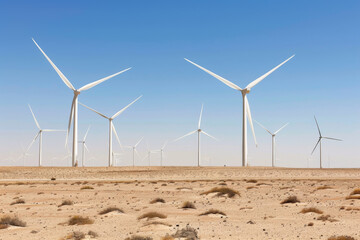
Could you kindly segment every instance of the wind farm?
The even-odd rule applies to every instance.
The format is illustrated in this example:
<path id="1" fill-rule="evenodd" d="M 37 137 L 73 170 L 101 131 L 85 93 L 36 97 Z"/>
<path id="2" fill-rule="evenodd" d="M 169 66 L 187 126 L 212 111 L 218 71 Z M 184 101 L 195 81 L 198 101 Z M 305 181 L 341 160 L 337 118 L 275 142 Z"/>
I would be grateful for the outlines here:
<path id="1" fill-rule="evenodd" d="M 242 239 L 247 240 L 282 239 L 359 240 L 360 203 L 359 90 L 359 37 L 358 28 L 360 6 L 358 2 L 312 1 L 299 2 L 203 1 L 127 1 L 86 2 L 54 1 L 30 2 L 21 0 L 0 3 L 2 30 L 0 65 L 0 197 L 0 240 L 48 239 L 67 240 L 189 240 Z"/>

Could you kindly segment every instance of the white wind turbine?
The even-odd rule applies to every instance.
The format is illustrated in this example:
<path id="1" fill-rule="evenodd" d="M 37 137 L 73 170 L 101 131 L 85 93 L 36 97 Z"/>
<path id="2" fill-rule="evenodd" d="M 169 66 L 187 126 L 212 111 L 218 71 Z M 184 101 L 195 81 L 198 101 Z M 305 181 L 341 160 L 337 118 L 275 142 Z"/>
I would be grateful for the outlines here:
<path id="1" fill-rule="evenodd" d="M 155 153 L 159 152 L 160 154 L 160 166 L 162 166 L 163 160 L 163 151 L 167 144 L 167 140 L 162 147 L 163 148 L 156 150 L 151 151 L 154 153 Z"/>
<path id="2" fill-rule="evenodd" d="M 276 166 L 275 165 L 276 157 L 276 150 L 275 137 L 277 133 L 278 133 L 290 123 L 287 123 L 284 125 L 279 129 L 273 133 L 267 129 L 261 124 L 255 120 L 254 120 L 256 123 L 264 129 L 270 134 L 271 134 L 272 138 L 272 167 Z"/>
<path id="3" fill-rule="evenodd" d="M 198 125 L 198 129 L 194 131 L 192 131 L 179 138 L 175 139 L 174 142 L 175 142 L 183 138 L 193 134 L 197 132 L 198 136 L 198 167 L 200 166 L 200 160 L 201 156 L 200 147 L 200 134 L 202 133 L 216 140 L 217 140 L 216 138 L 207 133 L 201 129 L 201 124 L 203 108 L 203 104 L 202 106 L 199 119 Z"/>
<path id="4" fill-rule="evenodd" d="M 185 60 L 196 66 L 214 77 L 221 81 L 228 86 L 232 88 L 241 92 L 242 93 L 243 101 L 243 118 L 242 131 L 243 129 L 242 136 L 242 166 L 246 166 L 247 164 L 247 134 L 246 117 L 248 118 L 254 138 L 255 144 L 257 145 L 256 139 L 252 122 L 251 113 L 249 105 L 246 94 L 250 93 L 251 88 L 255 86 L 256 85 L 273 72 L 288 61 L 296 55 L 294 55 L 289 58 L 268 72 L 250 83 L 243 89 L 226 79 L 210 71 L 191 61 L 185 58 Z"/>
<path id="5" fill-rule="evenodd" d="M 86 149 L 89 153 L 89 150 L 86 144 L 86 140 L 90 127 L 91 126 L 89 126 L 84 136 L 83 140 L 82 140 L 78 142 L 82 144 L 82 165 L 84 168 L 85 163 L 84 165 L 85 159 L 85 151 Z"/>
<path id="6" fill-rule="evenodd" d="M 323 137 L 320 130 L 316 117 L 314 115 L 314 117 L 317 127 L 319 134 L 319 139 L 314 148 L 311 154 L 311 156 L 317 147 L 319 143 L 320 145 L 320 168 L 322 168 L 322 148 L 321 143 L 322 139 L 327 139 L 331 140 L 342 141 L 341 139 L 332 138 L 328 137 Z"/>
<path id="7" fill-rule="evenodd" d="M 67 131 L 65 130 L 47 129 L 41 129 L 41 128 L 32 110 L 30 105 L 28 105 L 31 112 L 36 125 L 38 127 L 39 131 L 36 135 L 33 140 L 29 145 L 26 151 L 27 153 L 31 147 L 36 140 L 38 137 L 39 139 L 39 153 L 38 166 L 42 166 L 42 133 L 45 132 L 50 132 Z"/>
<path id="8" fill-rule="evenodd" d="M 128 68 L 122 71 L 116 73 L 107 77 L 103 78 L 88 84 L 78 89 L 75 89 L 73 85 L 71 83 L 65 76 L 50 59 L 35 41 L 36 40 L 32 39 L 35 44 L 45 57 L 63 81 L 65 84 L 67 86 L 73 91 L 74 95 L 72 102 L 69 120 L 68 129 L 67 131 L 66 146 L 71 125 L 72 121 L 73 123 L 73 135 L 72 158 L 72 166 L 77 166 L 78 142 L 78 134 L 77 130 L 78 124 L 78 96 L 81 92 L 89 89 L 105 81 L 122 73 L 131 69 L 132 68 Z"/>
<path id="9" fill-rule="evenodd" d="M 137 147 L 143 139 L 143 137 L 133 146 L 122 146 L 125 148 L 132 149 L 132 162 L 134 168 L 135 165 L 135 153 L 139 156 L 137 149 L 136 149 Z"/>
<path id="10" fill-rule="evenodd" d="M 109 117 L 87 106 L 81 103 L 80 104 L 85 107 L 103 117 L 109 120 L 109 148 L 108 163 L 108 167 L 113 166 L 112 155 L 112 132 L 114 132 L 120 147 L 122 147 L 117 133 L 112 121 L 129 107 L 139 99 L 143 96 L 139 96 L 139 97 L 122 109 L 116 113 L 111 117 Z"/>

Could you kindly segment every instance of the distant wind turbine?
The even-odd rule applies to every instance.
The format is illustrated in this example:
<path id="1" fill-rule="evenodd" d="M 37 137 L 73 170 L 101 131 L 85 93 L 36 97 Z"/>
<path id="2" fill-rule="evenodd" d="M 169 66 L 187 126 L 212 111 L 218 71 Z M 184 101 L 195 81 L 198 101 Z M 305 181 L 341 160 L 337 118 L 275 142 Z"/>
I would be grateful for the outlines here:
<path id="1" fill-rule="evenodd" d="M 272 167 L 276 166 L 275 165 L 276 157 L 276 150 L 275 137 L 277 133 L 278 133 L 290 123 L 287 123 L 284 125 L 279 129 L 273 133 L 267 129 L 261 124 L 255 120 L 254 120 L 258 125 L 264 129 L 270 134 L 271 134 L 272 138 Z"/>
<path id="2" fill-rule="evenodd" d="M 78 142 L 82 144 L 82 165 L 84 168 L 85 164 L 85 150 L 89 152 L 89 150 L 86 144 L 86 140 L 90 127 L 91 126 L 89 126 L 86 132 L 82 141 L 80 141 Z"/>
<path id="3" fill-rule="evenodd" d="M 322 148 L 321 143 L 322 139 L 327 139 L 331 140 L 342 141 L 341 139 L 326 137 L 323 137 L 320 130 L 316 117 L 314 115 L 314 117 L 317 127 L 319 134 L 319 139 L 314 148 L 311 154 L 311 156 L 314 152 L 318 145 L 319 143 L 320 145 L 320 168 L 322 168 Z"/>
<path id="4" fill-rule="evenodd" d="M 154 153 L 159 152 L 160 154 L 160 166 L 162 166 L 163 160 L 163 151 L 167 144 L 167 142 L 165 142 L 162 148 L 157 150 L 153 150 L 152 152 Z"/>
<path id="5" fill-rule="evenodd" d="M 210 71 L 191 61 L 185 58 L 185 60 L 196 66 L 211 75 L 230 87 L 241 92 L 242 93 L 243 101 L 243 118 L 242 131 L 243 129 L 242 136 L 242 166 L 247 166 L 247 134 L 246 117 L 248 118 L 254 138 L 255 144 L 257 145 L 255 134 L 252 121 L 250 109 L 247 97 L 246 95 L 250 92 L 251 88 L 258 84 L 260 82 L 269 75 L 288 61 L 296 55 L 294 55 L 289 58 L 268 72 L 250 83 L 243 89 L 226 79 Z"/>
<path id="6" fill-rule="evenodd" d="M 121 146 L 121 144 L 117 133 L 112 121 L 118 116 L 122 113 L 129 107 L 139 99 L 143 96 L 139 96 L 139 97 L 122 109 L 116 113 L 111 117 L 109 117 L 87 106 L 81 103 L 80 104 L 90 110 L 105 118 L 109 120 L 109 146 L 108 165 L 109 167 L 113 165 L 112 158 L 112 132 L 114 132 L 120 146 Z"/>
<path id="7" fill-rule="evenodd" d="M 133 146 L 122 146 L 125 148 L 132 149 L 132 162 L 134 168 L 135 165 L 135 153 L 139 156 L 137 149 L 136 149 L 137 147 L 143 139 L 143 137 Z"/>
<path id="8" fill-rule="evenodd" d="M 66 144 L 65 143 L 66 146 L 71 125 L 72 121 L 73 123 L 73 135 L 72 158 L 72 166 L 77 166 L 78 142 L 78 134 L 77 130 L 78 124 L 78 96 L 81 92 L 89 89 L 101 83 L 122 73 L 131 69 L 132 68 L 128 68 L 122 71 L 116 73 L 107 77 L 103 78 L 88 84 L 78 89 L 75 89 L 73 85 L 71 83 L 65 76 L 50 59 L 40 47 L 36 42 L 34 39 L 32 39 L 35 44 L 45 57 L 66 85 L 68 87 L 72 90 L 73 90 L 74 96 L 72 102 L 69 121 L 67 133 Z"/>
<path id="9" fill-rule="evenodd" d="M 216 138 L 207 133 L 201 129 L 201 124 L 203 108 L 203 104 L 202 106 L 199 119 L 198 125 L 198 129 L 194 131 L 192 131 L 188 133 L 183 136 L 176 139 L 173 141 L 175 142 L 181 139 L 191 135 L 197 132 L 198 136 L 198 162 L 197 164 L 199 168 L 200 164 L 201 155 L 200 146 L 200 134 L 202 133 L 216 140 L 217 140 Z"/>
<path id="10" fill-rule="evenodd" d="M 36 135 L 33 140 L 28 147 L 26 151 L 27 153 L 31 147 L 36 140 L 38 137 L 39 139 L 39 155 L 38 166 L 42 166 L 42 133 L 45 132 L 54 132 L 63 131 L 65 132 L 66 130 L 47 129 L 41 129 L 41 128 L 32 110 L 30 105 L 28 105 L 31 112 L 36 125 L 38 127 L 39 131 Z"/>

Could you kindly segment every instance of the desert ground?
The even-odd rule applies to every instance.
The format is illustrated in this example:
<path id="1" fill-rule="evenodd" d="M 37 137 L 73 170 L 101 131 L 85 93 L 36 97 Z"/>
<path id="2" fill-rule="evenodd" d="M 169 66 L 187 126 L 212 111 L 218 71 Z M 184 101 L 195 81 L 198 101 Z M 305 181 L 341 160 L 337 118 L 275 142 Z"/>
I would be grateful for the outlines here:
<path id="1" fill-rule="evenodd" d="M 91 168 L 21 167 L 0 167 L 0 239 L 47 239 L 169 239 L 328 239 L 333 236 L 347 235 L 360 240 L 360 169 L 299 169 L 248 167 L 134 167 Z M 288 203 L 281 203 L 286 199 L 293 196 L 297 198 L 290 198 Z M 12 222 L 8 219 L 17 218 Z"/>

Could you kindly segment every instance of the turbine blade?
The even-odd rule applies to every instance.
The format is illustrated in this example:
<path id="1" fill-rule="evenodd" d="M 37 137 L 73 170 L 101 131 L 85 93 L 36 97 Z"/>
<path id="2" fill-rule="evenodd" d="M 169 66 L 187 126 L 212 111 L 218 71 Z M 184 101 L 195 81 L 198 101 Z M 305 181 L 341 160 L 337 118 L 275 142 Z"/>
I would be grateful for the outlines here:
<path id="1" fill-rule="evenodd" d="M 108 119 L 110 118 L 101 113 L 91 108 L 80 102 L 79 103 L 79 104 L 94 112 L 103 117 L 107 119 Z"/>
<path id="2" fill-rule="evenodd" d="M 83 141 L 85 142 L 86 139 L 90 128 L 91 126 L 90 124 L 89 126 L 84 137 Z"/>
<path id="3" fill-rule="evenodd" d="M 287 123 L 279 129 L 274 133 L 275 135 L 288 125 L 290 123 Z"/>
<path id="4" fill-rule="evenodd" d="M 89 152 L 90 152 L 86 144 L 84 142 L 84 146 L 88 153 Z"/>
<path id="5" fill-rule="evenodd" d="M 318 145 L 321 140 L 321 139 L 320 137 L 314 148 L 311 154 L 312 155 Z"/>
<path id="6" fill-rule="evenodd" d="M 140 159 L 140 156 L 137 150 L 136 149 L 134 150 L 136 154 Z"/>
<path id="7" fill-rule="evenodd" d="M 38 132 L 32 141 L 29 145 L 25 152 L 26 154 L 28 152 L 31 147 L 38 137 L 40 133 L 41 132 Z"/>
<path id="8" fill-rule="evenodd" d="M 30 105 L 28 104 L 30 110 L 32 114 L 34 120 L 39 130 L 41 129 L 39 124 L 34 114 Z"/>
<path id="9" fill-rule="evenodd" d="M 272 133 L 267 129 L 264 127 L 266 126 L 264 126 L 258 122 L 259 121 L 254 120 L 257 124 L 268 132 L 272 135 L 274 134 Z"/>
<path id="10" fill-rule="evenodd" d="M 42 52 L 45 57 L 52 66 L 63 81 L 68 87 L 74 91 L 76 90 L 71 83 L 65 76 L 57 67 L 50 59 L 40 47 L 36 42 L 34 39 L 32 39 L 33 41 L 41 52 Z"/>
<path id="11" fill-rule="evenodd" d="M 162 150 L 165 148 L 168 142 L 169 141 L 166 141 L 161 149 Z"/>
<path id="12" fill-rule="evenodd" d="M 218 141 L 218 139 L 212 136 L 204 131 L 201 131 L 202 133 Z"/>
<path id="13" fill-rule="evenodd" d="M 119 138 L 116 130 L 114 124 L 112 124 L 112 128 L 117 140 L 119 144 L 121 149 L 122 149 L 122 145 Z"/>
<path id="14" fill-rule="evenodd" d="M 292 55 L 291 57 L 287 59 L 277 66 L 265 74 L 255 80 L 246 86 L 247 89 L 250 89 L 256 85 L 264 79 L 269 75 L 280 67 L 296 55 Z"/>
<path id="15" fill-rule="evenodd" d="M 322 136 L 321 133 L 317 120 L 315 116 L 314 117 L 317 127 L 320 137 Z"/>
<path id="16" fill-rule="evenodd" d="M 236 90 L 237 90 L 241 91 L 242 89 L 240 87 L 226 79 L 208 70 L 193 62 L 185 58 L 185 60 L 201 69 L 214 77 L 221 81 L 228 86 Z"/>
<path id="17" fill-rule="evenodd" d="M 255 134 L 253 125 L 252 120 L 250 108 L 247 97 L 246 95 L 244 100 L 246 101 L 246 108 L 248 120 L 249 121 L 252 132 L 254 139 L 255 144 L 257 147 L 257 142 Z"/>
<path id="18" fill-rule="evenodd" d="M 139 100 L 142 96 L 142 95 L 140 96 L 132 102 L 122 109 L 112 116 L 111 119 L 114 119 L 115 118 L 123 112 L 128 108 L 134 103 Z"/>
<path id="19" fill-rule="evenodd" d="M 323 138 L 331 140 L 342 141 L 344 140 L 341 139 L 334 138 L 326 137 L 321 137 Z"/>
<path id="20" fill-rule="evenodd" d="M 41 131 L 45 132 L 66 132 L 67 130 L 51 129 L 45 129 Z"/>
<path id="21" fill-rule="evenodd" d="M 126 69 L 109 76 L 93 82 L 86 85 L 82 87 L 78 90 L 78 91 L 82 92 L 81 91 L 87 90 L 105 81 L 118 75 L 131 69 L 132 68 L 128 68 Z"/>
<path id="22" fill-rule="evenodd" d="M 75 95 L 72 102 L 71 109 L 69 119 L 67 133 L 65 144 L 65 148 L 67 146 L 69 134 L 71 126 L 73 116 L 74 112 L 74 106 L 76 97 Z"/>
<path id="23" fill-rule="evenodd" d="M 134 145 L 135 149 L 143 139 L 145 137 L 143 137 Z"/>
<path id="24" fill-rule="evenodd" d="M 172 141 L 175 142 L 181 139 L 190 135 L 192 135 L 192 134 L 197 132 L 197 130 L 190 132 L 181 137 L 180 137 L 176 139 Z"/>
<path id="25" fill-rule="evenodd" d="M 198 125 L 198 129 L 200 129 L 201 125 L 202 116 L 203 110 L 203 103 L 202 106 L 199 119 Z"/>

